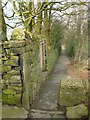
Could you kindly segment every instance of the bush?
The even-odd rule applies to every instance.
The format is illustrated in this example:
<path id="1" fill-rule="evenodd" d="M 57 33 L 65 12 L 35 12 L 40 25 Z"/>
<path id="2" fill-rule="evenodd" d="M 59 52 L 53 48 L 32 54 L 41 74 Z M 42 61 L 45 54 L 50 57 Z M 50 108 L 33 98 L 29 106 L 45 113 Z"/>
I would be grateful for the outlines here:
<path id="1" fill-rule="evenodd" d="M 53 47 L 53 48 L 58 50 L 58 51 L 60 55 L 61 49 L 61 43 L 63 35 L 63 32 L 61 22 L 59 20 L 55 20 L 52 25 L 51 30 L 51 44 Z"/>

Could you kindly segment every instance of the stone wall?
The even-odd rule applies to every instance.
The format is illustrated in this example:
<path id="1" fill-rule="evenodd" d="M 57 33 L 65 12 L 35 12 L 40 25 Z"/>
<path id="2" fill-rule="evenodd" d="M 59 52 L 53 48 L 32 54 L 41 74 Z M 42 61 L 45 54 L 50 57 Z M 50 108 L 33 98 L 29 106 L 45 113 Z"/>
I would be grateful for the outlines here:
<path id="1" fill-rule="evenodd" d="M 86 80 L 76 79 L 69 76 L 67 76 L 66 79 L 61 80 L 60 88 L 59 93 L 59 99 L 58 104 L 59 102 L 59 107 L 61 107 L 65 108 L 67 118 L 69 119 L 72 118 L 80 118 L 84 119 L 81 117 L 87 117 L 88 115 L 88 107 L 87 109 L 88 103 L 88 89 L 89 85 L 88 80 Z"/>
<path id="2" fill-rule="evenodd" d="M 5 104 L 16 105 L 20 106 L 22 102 L 23 88 L 23 82 L 22 73 L 21 75 L 22 71 L 22 66 L 24 66 L 20 64 L 22 64 L 21 55 L 25 52 L 27 51 L 24 48 L 25 43 L 26 45 L 25 41 L 18 41 L 20 42 L 15 41 L 12 41 L 8 42 L 2 43 L 2 71 L 1 70 L 0 73 L 2 72 L 2 80 L 1 79 L 2 87 L 2 102 Z"/>
<path id="3" fill-rule="evenodd" d="M 23 106 L 24 108 L 29 109 L 30 104 L 31 105 L 35 98 L 38 93 L 40 87 L 43 81 L 50 72 L 57 58 L 57 54 L 52 51 L 53 50 L 49 50 L 48 56 L 52 53 L 54 56 L 54 58 L 50 59 L 46 57 L 46 55 L 48 51 L 46 51 L 46 44 L 44 41 L 40 42 L 33 40 L 32 42 L 29 40 L 25 40 L 12 40 L 5 42 L 1 44 L 2 48 L 2 58 L 0 59 L 2 62 L 2 68 L 0 71 L 1 74 L 2 72 L 2 78 L 1 82 L 2 86 L 2 100 L 3 104 L 7 104 L 19 106 Z M 46 70 L 46 66 L 48 69 L 47 73 Z M 49 63 L 52 62 L 51 64 Z M 54 54 L 56 54 L 55 56 Z M 53 61 L 50 61 L 51 60 Z"/>
<path id="4" fill-rule="evenodd" d="M 41 74 L 39 62 L 39 43 L 37 42 L 33 43 L 35 42 L 29 43 L 31 42 L 23 40 L 21 41 L 15 41 L 11 40 L 10 42 L 6 42 L 2 44 L 3 46 L 2 53 L 2 78 L 1 82 L 3 86 L 2 89 L 2 100 L 4 104 L 16 105 L 21 106 L 22 104 L 25 108 L 29 109 L 29 104 L 32 104 L 32 102 L 35 96 L 36 92 L 39 88 L 39 84 L 41 79 L 40 72 Z"/>

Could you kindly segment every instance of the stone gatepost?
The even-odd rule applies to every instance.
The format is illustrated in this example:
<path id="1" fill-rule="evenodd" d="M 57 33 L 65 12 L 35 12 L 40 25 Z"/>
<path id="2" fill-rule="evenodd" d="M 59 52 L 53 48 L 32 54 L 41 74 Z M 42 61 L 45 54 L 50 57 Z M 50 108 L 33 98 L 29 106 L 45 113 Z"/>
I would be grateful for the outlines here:
<path id="1" fill-rule="evenodd" d="M 29 105 L 31 104 L 32 100 L 31 96 L 32 98 L 31 92 L 32 94 L 31 87 L 31 83 L 30 79 L 31 81 L 30 74 L 31 76 L 30 71 L 30 57 L 27 51 L 26 53 L 24 53 L 22 57 L 23 57 L 23 74 L 24 78 L 23 82 L 24 86 L 23 101 L 23 103 L 22 103 L 24 108 L 29 109 L 30 106 Z"/>

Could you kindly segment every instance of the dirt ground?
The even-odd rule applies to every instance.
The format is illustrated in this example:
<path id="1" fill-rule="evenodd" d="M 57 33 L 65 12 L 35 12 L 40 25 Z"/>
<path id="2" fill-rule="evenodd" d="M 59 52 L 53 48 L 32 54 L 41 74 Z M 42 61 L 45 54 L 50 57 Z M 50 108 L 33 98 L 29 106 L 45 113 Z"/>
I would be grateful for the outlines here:
<path id="1" fill-rule="evenodd" d="M 90 70 L 87 69 L 87 68 L 84 68 L 84 65 L 80 65 L 78 68 L 76 65 L 72 65 L 71 63 L 68 67 L 68 74 L 73 77 L 79 78 L 83 80 L 87 80 L 90 77 Z M 84 69 L 83 68 L 84 68 Z"/>

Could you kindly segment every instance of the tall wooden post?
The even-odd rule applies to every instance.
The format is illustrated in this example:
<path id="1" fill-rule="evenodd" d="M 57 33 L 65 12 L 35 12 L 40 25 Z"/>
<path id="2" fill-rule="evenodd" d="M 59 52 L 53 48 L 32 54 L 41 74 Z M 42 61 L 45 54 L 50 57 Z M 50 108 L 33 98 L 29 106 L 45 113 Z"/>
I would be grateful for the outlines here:
<path id="1" fill-rule="evenodd" d="M 46 61 L 45 58 L 46 60 L 45 52 L 46 48 L 46 44 L 45 41 L 42 41 L 40 44 L 40 62 L 41 70 L 44 71 L 46 70 Z"/>

